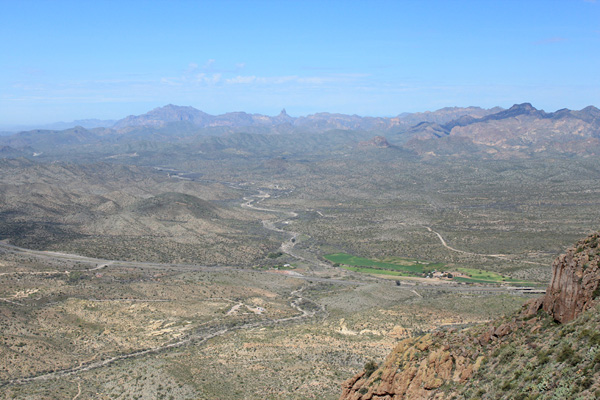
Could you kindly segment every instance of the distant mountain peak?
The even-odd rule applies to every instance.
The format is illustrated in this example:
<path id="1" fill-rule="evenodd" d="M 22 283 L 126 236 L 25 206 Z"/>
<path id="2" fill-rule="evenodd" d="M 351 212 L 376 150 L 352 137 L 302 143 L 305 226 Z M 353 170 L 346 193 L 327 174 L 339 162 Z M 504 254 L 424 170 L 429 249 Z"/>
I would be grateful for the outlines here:
<path id="1" fill-rule="evenodd" d="M 536 113 L 539 111 L 534 107 L 533 107 L 531 103 L 522 103 L 520 104 L 515 104 L 507 110 L 503 112 L 508 115 L 512 115 L 531 114 Z"/>
<path id="2" fill-rule="evenodd" d="M 497 113 L 489 115 L 481 119 L 481 121 L 492 120 L 498 120 L 502 119 L 515 117 L 523 115 L 527 115 L 539 117 L 544 117 L 547 115 L 542 111 L 538 110 L 529 103 L 522 103 L 520 104 L 514 104 L 513 106 L 506 110 L 501 111 Z"/>
<path id="3" fill-rule="evenodd" d="M 581 110 L 580 113 L 586 115 L 596 118 L 599 118 L 600 116 L 600 109 L 599 109 L 594 106 L 590 105 Z"/>
<path id="4" fill-rule="evenodd" d="M 191 106 L 180 106 L 169 104 L 164 106 L 155 108 L 144 114 L 136 116 L 131 115 L 117 122 L 113 127 L 117 129 L 134 126 L 150 126 L 159 127 L 171 122 L 188 121 L 195 124 L 203 124 L 209 115 Z"/>
<path id="5" fill-rule="evenodd" d="M 581 111 L 589 113 L 600 114 L 600 109 L 599 109 L 592 105 L 591 105 L 582 109 Z"/>
<path id="6" fill-rule="evenodd" d="M 521 110 L 532 111 L 536 111 L 538 110 L 534 107 L 533 107 L 531 103 L 525 102 L 527 103 L 515 104 L 508 110 L 518 109 Z"/>
<path id="7" fill-rule="evenodd" d="M 274 117 L 271 119 L 273 123 L 278 124 L 283 124 L 287 123 L 292 124 L 294 121 L 296 119 L 288 115 L 285 108 L 283 108 L 278 115 Z"/>

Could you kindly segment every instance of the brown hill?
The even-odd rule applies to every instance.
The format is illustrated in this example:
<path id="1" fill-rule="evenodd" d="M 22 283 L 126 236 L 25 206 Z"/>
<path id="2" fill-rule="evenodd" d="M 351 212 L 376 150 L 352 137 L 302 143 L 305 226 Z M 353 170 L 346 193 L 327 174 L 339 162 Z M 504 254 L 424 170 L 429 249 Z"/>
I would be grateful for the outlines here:
<path id="1" fill-rule="evenodd" d="M 367 364 L 364 371 L 345 382 L 340 400 L 454 399 L 458 398 L 503 399 L 597 398 L 600 394 L 600 333 L 600 308 L 597 301 L 600 296 L 600 261 L 599 234 L 595 233 L 577 243 L 553 263 L 553 277 L 544 297 L 527 303 L 519 313 L 488 324 L 461 331 L 454 330 L 440 331 L 401 341 L 381 365 Z"/>
<path id="2" fill-rule="evenodd" d="M 41 250 L 52 250 L 104 258 L 170 262 L 174 260 L 215 264 L 243 264 L 262 256 L 281 243 L 275 238 L 265 238 L 261 229 L 263 216 L 242 208 L 225 206 L 223 200 L 237 199 L 238 193 L 220 184 L 205 184 L 189 180 L 174 178 L 165 172 L 143 167 L 115 165 L 104 163 L 82 165 L 61 163 L 39 164 L 26 160 L 0 159 L 0 164 L 4 173 L 0 179 L 0 240 L 8 239 L 13 245 Z"/>
<path id="3" fill-rule="evenodd" d="M 371 140 L 360 142 L 358 143 L 358 147 L 367 148 L 367 147 L 382 148 L 387 148 L 391 146 L 390 144 L 384 136 L 376 136 L 371 139 Z"/>

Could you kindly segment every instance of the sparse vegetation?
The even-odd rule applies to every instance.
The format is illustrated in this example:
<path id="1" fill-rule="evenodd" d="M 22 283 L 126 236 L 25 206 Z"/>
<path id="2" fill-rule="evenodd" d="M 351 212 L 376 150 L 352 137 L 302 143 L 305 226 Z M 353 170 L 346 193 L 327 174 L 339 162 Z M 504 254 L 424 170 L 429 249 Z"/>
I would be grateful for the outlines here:
<path id="1" fill-rule="evenodd" d="M 1 382 L 68 370 L 156 347 L 164 350 L 123 359 L 66 377 L 1 386 L 0 395 L 9 398 L 75 398 L 80 383 L 83 399 L 101 393 L 107 398 L 187 398 L 270 399 L 338 398 L 342 381 L 362 370 L 371 372 L 400 339 L 436 331 L 441 325 L 462 328 L 515 311 L 529 296 L 513 293 L 459 292 L 440 287 L 422 289 L 406 284 L 402 276 L 422 277 L 436 270 L 455 282 L 513 285 L 548 282 L 551 260 L 583 232 L 598 213 L 598 159 L 541 155 L 507 160 L 474 157 L 422 157 L 396 147 L 358 151 L 353 144 L 373 135 L 369 132 L 335 132 L 330 135 L 307 134 L 301 141 L 281 134 L 273 138 L 239 133 L 182 144 L 147 142 L 49 149 L 40 158 L 0 160 L 2 190 L 0 206 L 0 238 L 18 246 L 131 262 L 95 263 L 0 249 L 0 376 Z M 580 328 L 559 331 L 554 322 L 537 316 L 528 319 L 532 331 L 534 322 L 553 333 L 547 338 L 536 336 L 537 346 L 521 341 L 497 344 L 497 358 L 484 358 L 479 383 L 465 384 L 457 398 L 546 397 L 555 392 L 572 399 L 575 391 L 591 396 L 600 390 L 593 378 L 600 362 L 599 337 L 592 318 Z M 125 148 L 138 157 L 112 159 Z M 228 331 L 204 341 L 201 335 Z M 284 320 L 303 315 L 297 307 L 315 316 Z M 163 347 L 189 339 L 183 347 Z M 559 377 L 571 386 L 556 386 Z M 433 231 L 445 238 L 446 247 Z"/>
<path id="2" fill-rule="evenodd" d="M 378 366 L 378 365 L 375 361 L 371 360 L 366 363 L 364 367 L 364 375 L 365 377 L 369 377 L 377 370 Z"/>

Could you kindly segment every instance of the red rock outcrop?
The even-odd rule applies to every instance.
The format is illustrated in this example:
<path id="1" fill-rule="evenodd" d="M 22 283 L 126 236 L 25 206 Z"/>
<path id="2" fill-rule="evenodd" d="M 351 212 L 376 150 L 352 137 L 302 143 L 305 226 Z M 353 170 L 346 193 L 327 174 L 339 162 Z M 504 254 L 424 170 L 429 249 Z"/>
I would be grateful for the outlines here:
<path id="1" fill-rule="evenodd" d="M 543 309 L 551 315 L 558 322 L 565 323 L 574 319 L 583 312 L 591 307 L 594 300 L 600 296 L 600 259 L 599 234 L 595 233 L 580 241 L 573 247 L 568 249 L 566 253 L 558 257 L 553 264 L 553 274 L 542 303 Z"/>
<path id="2" fill-rule="evenodd" d="M 439 332 L 435 334 L 429 334 L 416 338 L 411 338 L 401 341 L 387 358 L 382 366 L 367 377 L 363 371 L 344 383 L 341 400 L 376 400 L 425 399 L 439 399 L 441 395 L 436 390 L 446 382 L 464 383 L 478 370 L 484 357 L 478 352 L 461 345 L 461 339 L 453 345 L 445 344 L 445 333 Z"/>

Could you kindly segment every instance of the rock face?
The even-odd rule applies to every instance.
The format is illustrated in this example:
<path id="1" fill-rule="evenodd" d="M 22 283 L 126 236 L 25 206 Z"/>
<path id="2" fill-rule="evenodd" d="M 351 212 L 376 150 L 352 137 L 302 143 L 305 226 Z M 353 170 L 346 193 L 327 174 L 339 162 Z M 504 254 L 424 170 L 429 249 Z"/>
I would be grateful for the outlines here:
<path id="1" fill-rule="evenodd" d="M 446 334 L 442 332 L 434 334 L 429 334 L 416 338 L 405 339 L 399 343 L 380 369 L 367 376 L 365 372 L 361 372 L 343 384 L 343 392 L 340 400 L 370 400 L 429 399 L 440 398 L 436 390 L 446 382 L 464 383 L 478 370 L 484 357 L 476 351 L 471 351 L 465 347 L 444 343 Z"/>
<path id="2" fill-rule="evenodd" d="M 600 297 L 600 233 L 595 233 L 580 241 L 563 255 L 559 256 L 553 263 L 553 276 L 545 296 L 525 304 L 522 311 L 511 319 L 506 319 L 493 322 L 486 326 L 481 326 L 463 331 L 438 332 L 401 341 L 378 369 L 371 373 L 364 371 L 343 383 L 340 400 L 397 400 L 444 399 L 449 398 L 445 393 L 450 386 L 467 383 L 479 369 L 484 359 L 493 356 L 492 349 L 515 340 L 515 335 L 521 335 L 525 332 L 535 332 L 540 329 L 541 325 L 535 315 L 542 307 L 556 322 L 565 323 L 571 321 L 597 303 L 596 299 Z"/>
<path id="3" fill-rule="evenodd" d="M 594 300 L 600 296 L 600 259 L 599 234 L 596 233 L 580 241 L 573 247 L 568 249 L 566 253 L 558 257 L 553 264 L 553 275 L 542 304 L 543 309 L 551 315 L 558 322 L 565 323 L 574 319 L 583 312 L 591 307 Z"/>

